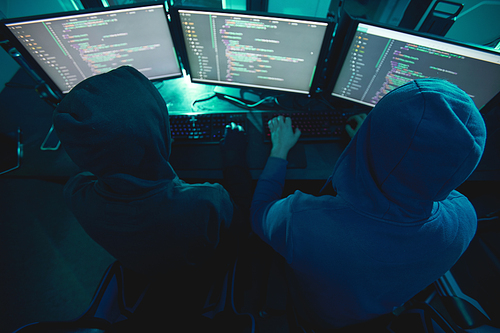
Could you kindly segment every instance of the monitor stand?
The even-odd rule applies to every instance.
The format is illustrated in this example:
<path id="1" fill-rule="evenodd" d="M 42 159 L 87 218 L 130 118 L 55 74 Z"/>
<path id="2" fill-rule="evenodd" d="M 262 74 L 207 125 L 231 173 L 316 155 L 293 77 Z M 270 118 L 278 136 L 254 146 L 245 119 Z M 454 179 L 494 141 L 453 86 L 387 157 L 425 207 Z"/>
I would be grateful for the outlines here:
<path id="1" fill-rule="evenodd" d="M 215 94 L 223 98 L 226 96 L 237 99 L 248 104 L 258 103 L 263 97 L 258 94 L 251 91 L 245 88 L 239 88 L 220 86 L 216 86 L 214 90 Z"/>

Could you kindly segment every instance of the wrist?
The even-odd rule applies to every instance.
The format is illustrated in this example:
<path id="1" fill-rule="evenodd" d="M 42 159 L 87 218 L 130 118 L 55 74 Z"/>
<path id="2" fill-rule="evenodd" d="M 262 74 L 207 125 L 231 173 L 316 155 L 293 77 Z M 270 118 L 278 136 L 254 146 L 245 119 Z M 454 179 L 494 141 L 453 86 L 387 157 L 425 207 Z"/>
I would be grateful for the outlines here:
<path id="1" fill-rule="evenodd" d="M 288 150 L 277 147 L 273 147 L 271 150 L 270 157 L 274 157 L 279 158 L 286 160 L 287 158 Z"/>

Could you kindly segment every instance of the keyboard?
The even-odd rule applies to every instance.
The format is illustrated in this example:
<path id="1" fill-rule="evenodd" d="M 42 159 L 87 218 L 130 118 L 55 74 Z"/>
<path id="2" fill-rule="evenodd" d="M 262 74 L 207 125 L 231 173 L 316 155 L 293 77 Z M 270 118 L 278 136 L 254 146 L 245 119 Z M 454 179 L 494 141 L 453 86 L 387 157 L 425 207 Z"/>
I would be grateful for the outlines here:
<path id="1" fill-rule="evenodd" d="M 208 114 L 184 115 L 171 115 L 169 116 L 172 139 L 174 144 L 182 143 L 193 144 L 212 144 L 219 143 L 224 135 L 226 125 L 232 122 L 242 126 L 246 129 L 247 122 L 246 113 L 210 113 Z"/>
<path id="2" fill-rule="evenodd" d="M 292 120 L 292 126 L 294 129 L 298 127 L 301 131 L 301 135 L 298 141 L 333 141 L 342 139 L 345 132 L 345 125 L 349 117 L 355 113 L 341 112 L 330 112 L 326 111 L 318 112 L 292 112 L 282 111 L 284 112 L 262 113 L 262 122 L 264 130 L 264 142 L 271 142 L 271 136 L 268 124 L 269 120 L 279 115 L 290 117 Z"/>
<path id="3" fill-rule="evenodd" d="M 231 113 L 215 113 L 188 115 L 169 115 L 170 120 L 171 134 L 174 144 L 212 144 L 219 143 L 224 135 L 226 125 L 232 122 L 242 126 L 247 131 L 247 117 L 246 113 Z M 279 112 L 266 112 L 261 112 L 264 134 L 264 142 L 271 142 L 271 138 L 268 123 L 269 120 L 279 115 L 286 116 L 292 118 L 292 127 L 301 129 L 301 135 L 298 141 L 332 141 L 339 140 L 344 136 L 346 120 L 353 114 L 345 112 L 291 112 L 285 111 Z"/>

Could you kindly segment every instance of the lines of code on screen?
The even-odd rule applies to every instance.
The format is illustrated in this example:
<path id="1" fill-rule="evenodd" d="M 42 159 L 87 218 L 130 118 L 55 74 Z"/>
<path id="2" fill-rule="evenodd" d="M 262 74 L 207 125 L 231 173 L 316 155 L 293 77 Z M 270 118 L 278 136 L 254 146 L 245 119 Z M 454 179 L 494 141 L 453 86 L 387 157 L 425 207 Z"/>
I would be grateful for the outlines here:
<path id="1" fill-rule="evenodd" d="M 11 31 L 26 48 L 61 90 L 65 92 L 87 77 L 106 72 L 123 65 L 130 65 L 139 70 L 150 79 L 175 75 L 180 72 L 169 30 L 162 5 L 153 8 L 149 7 L 143 9 L 115 11 L 94 14 L 78 15 L 21 23 L 10 27 Z"/>
<path id="2" fill-rule="evenodd" d="M 494 56 L 484 55 L 479 51 L 469 50 L 464 47 L 438 42 L 431 39 L 419 38 L 397 34 L 392 38 L 383 31 L 379 34 L 359 29 L 355 35 L 349 47 L 348 52 L 332 94 L 373 106 L 388 93 L 398 87 L 415 79 L 428 78 L 439 78 L 454 83 L 469 94 L 479 108 L 488 102 L 500 90 L 500 83 L 496 78 L 500 77 L 500 63 L 495 62 Z"/>
<path id="3" fill-rule="evenodd" d="M 181 12 L 180 15 L 192 79 L 199 82 L 230 84 L 253 87 L 274 88 L 280 90 L 303 92 L 308 92 L 321 49 L 327 25 L 326 23 L 240 15 Z"/>

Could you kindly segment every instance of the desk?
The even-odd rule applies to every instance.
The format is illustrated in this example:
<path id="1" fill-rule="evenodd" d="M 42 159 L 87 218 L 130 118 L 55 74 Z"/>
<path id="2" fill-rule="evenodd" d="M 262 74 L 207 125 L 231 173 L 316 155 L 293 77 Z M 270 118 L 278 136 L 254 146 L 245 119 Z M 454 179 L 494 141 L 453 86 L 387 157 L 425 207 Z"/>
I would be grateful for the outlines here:
<path id="1" fill-rule="evenodd" d="M 19 169 L 9 172 L 1 177 L 58 178 L 67 179 L 79 170 L 62 148 L 55 151 L 41 151 L 40 147 L 44 138 L 51 126 L 53 108 L 39 98 L 33 88 L 5 87 L 0 95 L 0 131 L 9 132 L 21 126 L 23 134 L 24 155 Z M 290 152 L 289 157 L 290 163 L 286 179 L 306 180 L 325 180 L 331 173 L 335 163 L 345 147 L 347 141 L 341 142 L 317 143 L 298 143 Z M 173 145 L 170 162 L 181 179 L 222 179 L 219 161 L 220 153 L 218 145 Z M 187 78 L 178 78 L 155 84 L 165 100 L 171 114 L 182 112 L 191 111 L 192 102 L 212 94 L 214 87 L 189 82 Z M 247 130 L 249 142 L 247 155 L 253 179 L 258 179 L 267 159 L 271 146 L 263 142 L 262 131 L 259 112 L 248 114 L 249 124 Z M 473 180 L 500 180 L 500 157 L 498 153 L 500 145 L 500 138 L 498 127 L 494 127 L 494 131 L 489 133 L 487 147 L 484 157 L 477 169 L 469 179 Z M 228 102 L 215 98 L 195 105 L 199 110 L 206 112 L 245 111 Z M 14 84 L 33 85 L 32 80 L 23 70 L 19 70 L 10 82 Z M 213 162 L 208 163 L 204 156 L 210 156 Z"/>
<path id="2" fill-rule="evenodd" d="M 311 143 L 304 143 L 300 142 L 289 152 L 289 169 L 287 175 L 287 179 L 314 179 L 323 180 L 329 177 L 336 161 L 342 152 L 347 142 Z M 199 178 L 201 174 L 205 178 L 217 179 L 222 177 L 221 164 L 212 162 L 206 167 L 195 167 L 207 160 L 209 156 L 213 156 L 212 160 L 221 162 L 219 147 L 213 145 L 195 146 L 177 145 L 173 144 L 170 162 L 181 178 Z M 214 86 L 190 83 L 188 78 L 181 78 L 168 81 L 157 87 L 164 98 L 171 114 L 192 111 L 192 101 L 213 95 Z M 269 156 L 271 145 L 263 143 L 261 114 L 257 111 L 247 111 L 248 125 L 246 129 L 248 137 L 247 159 L 252 177 L 257 180 Z M 215 98 L 208 101 L 195 104 L 196 110 L 208 113 L 213 112 L 246 112 L 227 101 Z M 190 156 L 196 156 L 197 153 L 206 156 L 192 161 L 189 160 Z"/>

